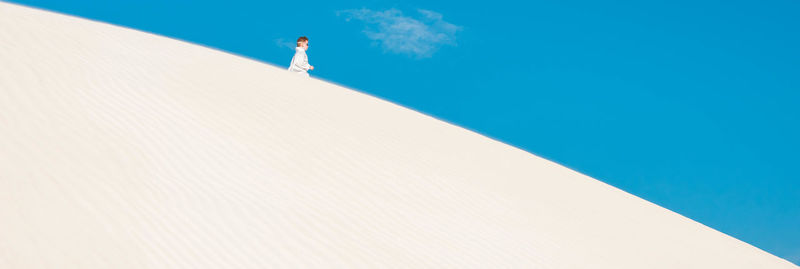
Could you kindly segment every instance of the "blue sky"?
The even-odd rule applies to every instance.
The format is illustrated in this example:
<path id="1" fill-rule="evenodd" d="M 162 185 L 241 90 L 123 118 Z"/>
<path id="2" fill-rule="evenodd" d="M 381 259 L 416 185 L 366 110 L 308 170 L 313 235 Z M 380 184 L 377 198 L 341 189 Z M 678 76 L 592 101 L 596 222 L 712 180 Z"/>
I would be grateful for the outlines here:
<path id="1" fill-rule="evenodd" d="M 302 34 L 311 38 L 310 61 L 317 68 L 312 75 L 398 103 L 545 157 L 672 210 L 800 265 L 800 176 L 795 168 L 800 162 L 800 20 L 800 1 L 720 1 L 698 0 L 597 2 L 580 0 L 558 1 L 374 1 L 178 1 L 18 0 L 14 2 L 134 28 L 213 47 L 277 65 L 287 66 L 292 56 L 291 42 Z"/>

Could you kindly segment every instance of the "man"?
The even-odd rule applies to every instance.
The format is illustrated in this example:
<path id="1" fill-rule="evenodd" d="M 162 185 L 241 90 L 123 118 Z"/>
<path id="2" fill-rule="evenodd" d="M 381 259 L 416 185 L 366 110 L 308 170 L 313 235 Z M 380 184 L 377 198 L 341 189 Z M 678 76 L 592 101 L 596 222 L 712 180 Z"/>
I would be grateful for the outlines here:
<path id="1" fill-rule="evenodd" d="M 308 70 L 313 70 L 314 68 L 313 66 L 309 65 L 307 56 L 306 51 L 309 47 L 308 38 L 304 36 L 298 38 L 297 43 L 296 52 L 291 61 L 288 71 L 299 74 L 304 76 L 309 77 Z"/>

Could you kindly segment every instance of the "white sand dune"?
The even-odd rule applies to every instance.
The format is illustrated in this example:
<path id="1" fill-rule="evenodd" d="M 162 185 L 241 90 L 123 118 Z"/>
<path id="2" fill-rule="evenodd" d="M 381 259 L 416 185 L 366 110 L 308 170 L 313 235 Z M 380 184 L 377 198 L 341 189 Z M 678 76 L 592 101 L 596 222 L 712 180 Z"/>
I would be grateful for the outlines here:
<path id="1" fill-rule="evenodd" d="M 0 2 L 0 268 L 305 268 L 309 267 L 374 268 L 798 268 L 788 262 L 679 215 L 593 179 L 513 147 L 379 99 L 326 82 L 293 76 L 281 68 L 192 44 L 124 28 Z"/>

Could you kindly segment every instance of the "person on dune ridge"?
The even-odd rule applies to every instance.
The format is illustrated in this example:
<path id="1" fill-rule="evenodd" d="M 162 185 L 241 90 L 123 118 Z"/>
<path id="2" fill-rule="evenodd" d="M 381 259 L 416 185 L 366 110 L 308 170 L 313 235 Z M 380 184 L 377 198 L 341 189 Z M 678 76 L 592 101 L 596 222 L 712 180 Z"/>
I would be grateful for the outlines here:
<path id="1" fill-rule="evenodd" d="M 308 71 L 314 69 L 314 67 L 308 63 L 308 59 L 306 51 L 309 47 L 308 38 L 304 36 L 302 36 L 297 39 L 297 45 L 295 53 L 290 64 L 289 71 L 307 77 L 309 77 Z"/>

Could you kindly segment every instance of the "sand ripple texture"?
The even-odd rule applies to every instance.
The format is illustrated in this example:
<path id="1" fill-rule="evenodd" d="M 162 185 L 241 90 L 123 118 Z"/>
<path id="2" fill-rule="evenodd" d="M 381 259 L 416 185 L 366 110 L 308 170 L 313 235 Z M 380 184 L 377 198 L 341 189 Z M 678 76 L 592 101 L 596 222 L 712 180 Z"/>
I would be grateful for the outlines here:
<path id="1" fill-rule="evenodd" d="M 644 200 L 537 156 L 406 108 L 325 81 L 296 77 L 279 67 L 197 45 L 121 27 L 0 2 L 0 268 L 639 268 L 798 268 L 784 260 Z"/>

